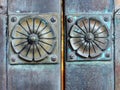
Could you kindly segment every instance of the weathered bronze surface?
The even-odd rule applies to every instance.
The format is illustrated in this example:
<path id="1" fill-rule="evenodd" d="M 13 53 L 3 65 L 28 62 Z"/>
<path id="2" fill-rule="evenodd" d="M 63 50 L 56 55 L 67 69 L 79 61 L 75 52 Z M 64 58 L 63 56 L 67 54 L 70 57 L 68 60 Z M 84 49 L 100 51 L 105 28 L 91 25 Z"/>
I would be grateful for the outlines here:
<path id="1" fill-rule="evenodd" d="M 98 16 L 90 14 L 87 15 L 83 14 L 81 15 L 70 15 L 66 17 L 68 21 L 69 17 L 70 18 L 74 21 L 70 22 L 66 21 L 67 25 L 67 30 L 69 35 L 65 35 L 67 36 L 67 45 L 69 46 L 67 50 L 67 55 L 68 61 L 85 60 L 95 60 L 102 61 L 111 60 L 112 56 L 112 45 L 111 47 L 112 41 L 111 43 L 112 34 L 113 30 L 111 30 L 112 26 L 112 21 L 111 23 L 112 17 L 112 15 L 100 15 Z M 109 54 L 109 56 L 108 57 L 105 55 Z M 107 18 L 107 21 L 104 19 Z M 72 56 L 73 54 L 73 58 L 71 58 Z M 82 57 L 79 57 L 80 55 Z M 74 54 L 76 53 L 77 55 Z M 79 56 L 77 56 L 78 54 Z"/>
<path id="2" fill-rule="evenodd" d="M 61 61 L 60 48 L 61 41 L 60 40 L 61 36 L 61 31 L 60 26 L 61 28 L 60 20 L 61 16 L 60 5 L 60 0 L 51 0 L 53 1 L 47 0 L 21 0 L 23 1 L 17 0 L 8 0 L 8 16 L 9 14 L 8 20 L 9 28 L 8 26 L 9 34 L 9 41 L 7 45 L 8 47 L 9 57 L 7 57 L 7 90 L 61 90 L 61 70 L 60 65 Z M 24 41 L 22 39 L 26 37 L 25 36 L 27 37 L 27 41 L 28 45 L 20 44 Z M 35 33 L 36 29 L 40 23 L 41 21 L 41 24 L 38 30 L 41 33 Z M 37 46 L 36 49 L 34 46 L 37 45 L 41 47 L 41 50 L 38 50 Z M 41 43 L 37 44 L 42 37 Z M 29 49 L 29 45 L 33 46 L 32 48 Z M 37 19 L 34 23 L 34 18 L 38 18 Z M 21 49 L 22 48 L 21 52 L 16 52 Z M 35 57 L 40 57 L 39 60 Z M 46 42 L 42 40 L 46 39 Z M 47 43 L 50 46 L 46 46 Z M 29 29 L 26 30 L 27 26 Z M 25 55 L 26 51 L 28 54 Z M 18 38 L 22 37 L 19 40 Z M 51 41 L 47 41 L 48 40 L 53 40 Z M 45 45 L 41 45 L 44 43 Z M 20 47 L 16 47 L 16 45 L 18 46 Z M 42 52 L 41 56 L 40 52 Z"/>
<path id="3" fill-rule="evenodd" d="M 7 69 L 6 66 L 7 68 L 6 63 L 6 52 L 7 54 L 6 49 L 6 22 L 7 16 L 5 15 L 0 15 L 0 90 L 6 90 L 7 83 L 6 85 L 7 81 L 7 79 L 6 74 L 7 76 L 6 69 Z"/>
<path id="4" fill-rule="evenodd" d="M 113 24 L 113 20 L 112 22 L 113 17 L 114 7 L 113 0 L 100 0 L 102 1 L 94 0 L 65 0 L 65 7 L 66 29 L 65 27 L 66 33 L 66 50 L 65 77 L 65 81 L 66 79 L 65 85 L 65 89 L 68 90 L 114 90 L 114 48 L 114 44 L 112 39 L 114 33 Z"/>
<path id="5" fill-rule="evenodd" d="M 86 62 L 71 62 L 73 63 L 67 62 L 66 65 L 66 74 L 65 72 L 66 78 L 66 83 L 65 81 L 66 88 L 65 86 L 66 90 L 114 90 L 114 77 L 113 64 L 110 62 L 94 62 L 88 61 Z"/>
<path id="6" fill-rule="evenodd" d="M 91 13 L 89 14 L 93 13 L 94 14 L 99 13 L 103 14 L 104 13 L 108 14 L 106 13 L 113 13 L 114 5 L 114 0 L 99 0 L 101 1 L 97 0 L 65 0 L 65 11 L 66 15 L 70 14 L 74 14 L 78 13 L 76 14 L 87 13 Z"/>
<path id="7" fill-rule="evenodd" d="M 9 31 L 10 49 L 9 53 L 10 57 L 10 62 L 11 64 L 15 64 L 34 63 L 34 64 L 41 63 L 58 63 L 59 61 L 59 48 L 58 50 L 59 42 L 59 36 L 61 36 L 57 33 L 59 33 L 58 29 L 59 31 L 58 19 L 59 21 L 58 14 L 50 14 L 48 15 L 28 15 L 30 16 L 24 15 L 21 16 L 17 15 L 10 15 L 9 20 Z M 14 18 L 16 18 L 16 21 L 10 21 Z M 55 21 L 56 22 L 51 21 L 52 17 Z M 56 60 L 52 60 L 52 58 L 56 58 Z M 17 59 L 14 62 L 13 58 Z"/>
<path id="8" fill-rule="evenodd" d="M 120 38 L 120 0 L 0 0 L 0 90 L 62 90 L 107 90 L 120 90 L 120 44 L 119 46 Z M 40 34 L 50 33 L 44 37 L 48 39 L 51 35 L 56 37 L 52 38 L 53 42 L 49 41 L 45 42 L 43 39 L 42 43 L 43 43 L 53 47 L 49 48 L 44 45 L 46 51 L 40 55 L 40 51 L 37 47 L 35 48 L 34 46 L 29 50 L 30 45 L 38 45 L 38 43 L 41 37 L 39 37 L 38 33 L 31 33 L 31 29 L 29 29 L 30 33 L 27 36 L 28 47 L 23 45 L 19 48 L 15 47 L 21 45 L 21 41 L 14 39 L 18 36 L 26 36 L 25 31 L 21 32 L 23 30 L 19 28 L 20 22 L 26 20 L 27 18 L 35 18 L 43 20 L 41 30 L 47 23 L 49 27 L 43 30 L 47 31 Z M 36 29 L 40 22 L 36 20 L 36 24 L 32 24 L 33 22 L 29 19 L 28 23 L 32 25 L 24 26 L 30 28 L 35 27 Z M 16 51 L 22 47 L 24 47 L 23 50 L 26 50 L 22 53 Z M 61 10 L 61 2 L 65 1 L 64 2 L 62 8 L 64 10 Z M 61 24 L 63 25 L 62 31 L 62 36 L 61 34 Z M 66 78 L 61 77 L 61 71 L 63 71 L 62 74 Z M 61 11 L 63 15 L 62 20 L 61 18 Z M 65 87 L 61 87 L 65 82 Z M 62 58 L 60 53 L 62 50 Z M 61 67 L 61 60 L 63 65 Z M 22 25 L 25 25 L 24 21 Z M 81 43 L 78 43 L 80 39 Z M 61 41 L 61 36 L 63 37 Z M 33 52 L 36 50 L 38 52 Z M 80 47 L 82 44 L 82 48 Z M 62 24 L 61 21 L 63 20 Z M 101 35 L 95 35 L 100 34 Z"/>
<path id="9" fill-rule="evenodd" d="M 11 14 L 17 13 L 22 14 L 26 14 L 24 13 L 29 14 L 34 14 L 45 13 L 49 13 L 58 12 L 59 13 L 61 8 L 59 7 L 61 6 L 60 3 L 62 1 L 58 0 L 51 0 L 53 1 L 47 0 L 8 0 L 8 13 Z"/>

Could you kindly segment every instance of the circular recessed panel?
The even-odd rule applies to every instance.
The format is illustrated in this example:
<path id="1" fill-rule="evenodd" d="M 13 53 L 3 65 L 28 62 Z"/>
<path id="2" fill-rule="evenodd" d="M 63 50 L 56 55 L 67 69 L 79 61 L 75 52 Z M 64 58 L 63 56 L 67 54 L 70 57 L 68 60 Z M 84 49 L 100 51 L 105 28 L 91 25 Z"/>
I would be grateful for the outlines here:
<path id="1" fill-rule="evenodd" d="M 77 20 L 76 24 L 73 25 L 70 31 L 70 45 L 72 46 L 73 50 L 75 50 L 77 54 L 83 57 L 89 58 L 87 57 L 92 57 L 92 58 L 97 56 L 101 54 L 107 47 L 108 43 L 108 31 L 105 25 L 102 24 L 99 20 L 91 18 L 83 18 L 78 20 Z"/>
<path id="2" fill-rule="evenodd" d="M 21 58 L 27 61 L 38 61 L 43 59 L 49 55 L 50 54 L 51 54 L 55 46 L 56 42 L 55 34 L 51 26 L 43 19 L 39 17 L 28 17 L 21 19 L 18 24 L 15 25 L 11 34 L 12 38 L 12 46 L 14 50 L 19 56 Z"/>

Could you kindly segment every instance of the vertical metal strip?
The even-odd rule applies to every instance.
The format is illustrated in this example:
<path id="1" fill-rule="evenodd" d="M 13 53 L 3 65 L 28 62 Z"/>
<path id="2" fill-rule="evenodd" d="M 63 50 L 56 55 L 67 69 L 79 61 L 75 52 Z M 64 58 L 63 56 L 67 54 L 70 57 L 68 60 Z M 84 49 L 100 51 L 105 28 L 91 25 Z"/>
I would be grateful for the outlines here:
<path id="1" fill-rule="evenodd" d="M 61 20 L 62 26 L 62 51 L 61 49 L 62 53 L 62 64 L 61 62 L 62 75 L 61 74 L 62 78 L 62 90 L 65 90 L 65 46 L 64 48 L 65 44 L 64 45 L 65 42 L 65 36 L 64 38 L 65 34 L 65 30 L 64 32 L 65 29 L 64 28 L 65 24 L 64 26 L 65 22 L 65 19 L 64 21 L 65 15 L 65 10 L 64 6 L 65 2 L 66 1 L 62 0 L 62 22 Z"/>

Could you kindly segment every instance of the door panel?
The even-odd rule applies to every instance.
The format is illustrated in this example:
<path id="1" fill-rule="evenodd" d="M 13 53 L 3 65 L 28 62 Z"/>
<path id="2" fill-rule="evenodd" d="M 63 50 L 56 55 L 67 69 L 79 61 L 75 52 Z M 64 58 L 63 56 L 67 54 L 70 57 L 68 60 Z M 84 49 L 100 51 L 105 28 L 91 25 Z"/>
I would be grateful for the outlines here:
<path id="1" fill-rule="evenodd" d="M 120 12 L 119 7 L 120 9 L 120 0 L 64 0 L 65 2 L 63 8 L 65 8 L 65 12 L 63 12 L 63 17 L 65 14 L 65 24 L 63 24 L 64 29 L 62 34 L 62 38 L 64 33 L 66 37 L 61 39 L 61 0 L 7 0 L 0 0 L 0 90 L 61 90 L 61 86 L 65 83 L 65 88 L 63 87 L 65 90 L 119 90 L 120 86 L 120 72 L 119 67 L 120 69 L 119 50 L 119 42 Z M 61 69 L 64 69 L 62 73 L 63 77 L 65 74 L 65 81 L 62 81 L 61 76 Z M 64 46 L 65 44 L 65 48 L 60 46 L 62 46 L 61 43 L 65 41 Z M 61 51 L 62 50 L 62 54 L 64 54 L 61 59 Z M 114 8 L 116 12 L 114 17 Z M 62 61 L 64 57 L 65 55 L 65 61 Z M 113 5 L 115 1 L 115 6 Z M 65 69 L 64 66 L 64 62 L 65 64 Z"/>
<path id="2" fill-rule="evenodd" d="M 9 17 L 9 41 L 8 46 L 9 58 L 7 58 L 8 62 L 7 64 L 8 70 L 7 69 L 8 77 L 8 90 L 56 90 L 60 90 L 61 88 L 61 70 L 60 66 L 61 61 L 60 48 L 60 36 L 61 32 L 60 27 L 61 27 L 60 22 L 60 0 L 55 0 L 51 2 L 52 1 L 46 0 L 41 0 L 37 1 L 33 0 L 21 0 L 23 1 L 15 0 L 10 0 L 8 1 L 9 5 L 8 7 Z"/>
<path id="3" fill-rule="evenodd" d="M 97 1 L 98 0 L 83 1 L 79 0 L 79 1 L 70 0 L 72 1 L 66 0 L 65 3 L 65 21 L 66 29 L 65 27 L 66 33 L 66 53 L 65 72 L 65 81 L 66 79 L 65 85 L 65 89 L 68 90 L 114 90 L 114 51 L 113 34 L 114 30 L 113 29 L 113 24 L 112 17 L 113 9 L 112 5 L 113 1 L 107 0 L 106 1 L 102 0 L 99 4 L 101 5 L 96 8 L 92 8 L 96 5 Z M 82 6 L 83 4 L 84 8 L 78 8 Z M 72 6 L 72 9 L 69 8 Z M 101 3 L 105 2 L 104 3 L 104 4 Z M 107 8 L 105 7 L 108 6 Z"/>

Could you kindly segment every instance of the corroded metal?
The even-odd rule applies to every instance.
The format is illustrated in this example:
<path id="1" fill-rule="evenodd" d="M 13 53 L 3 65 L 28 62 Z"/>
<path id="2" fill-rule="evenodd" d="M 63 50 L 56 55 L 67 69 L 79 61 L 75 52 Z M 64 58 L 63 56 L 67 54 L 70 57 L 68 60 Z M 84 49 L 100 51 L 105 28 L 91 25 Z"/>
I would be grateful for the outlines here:
<path id="1" fill-rule="evenodd" d="M 114 8 L 113 0 L 104 0 L 100 1 L 96 0 L 65 0 L 65 14 L 66 22 L 65 20 L 66 29 L 65 27 L 66 33 L 66 49 L 65 76 L 65 81 L 66 79 L 65 85 L 65 89 L 68 90 L 114 90 L 114 62 L 113 64 L 114 58 L 114 44 L 112 40 L 114 34 L 112 16 Z M 95 33 L 98 33 L 97 37 L 95 34 Z M 97 38 L 98 37 L 96 42 L 96 36 Z M 92 44 L 92 45 L 89 44 L 93 43 Z"/>
<path id="2" fill-rule="evenodd" d="M 68 32 L 66 36 L 69 36 L 65 38 L 69 38 L 68 39 L 66 43 L 67 45 L 66 49 L 67 47 L 66 69 L 66 90 L 72 90 L 76 88 L 77 86 L 78 90 L 86 89 L 84 90 L 114 90 L 114 77 L 113 64 L 114 66 L 113 59 L 114 57 L 113 52 L 114 52 L 113 48 L 112 33 L 113 35 L 112 22 L 112 15 L 107 15 L 108 19 L 109 17 L 109 21 L 105 22 L 103 18 L 107 16 L 100 16 L 100 15 L 96 17 L 94 16 L 96 15 L 80 15 L 80 16 L 77 20 L 76 16 L 72 16 L 76 18 L 74 20 L 73 18 L 73 23 L 67 23 L 67 30 Z M 89 30 L 87 26 L 86 25 L 86 29 L 84 28 L 79 29 L 80 27 L 78 29 L 74 28 L 70 28 L 74 26 L 74 21 L 78 20 L 82 18 L 84 17 L 82 16 L 87 17 L 95 17 L 95 19 L 93 20 L 99 20 L 103 26 L 108 27 L 106 28 L 108 29 L 102 28 L 100 30 L 101 33 L 101 30 L 106 32 L 102 33 L 102 40 L 100 40 L 100 44 L 101 43 L 108 38 L 109 42 L 108 40 L 105 45 L 105 41 L 102 47 L 100 46 L 101 44 L 96 45 L 97 44 L 92 44 L 95 45 L 94 49 L 95 51 L 90 54 L 91 55 L 93 55 L 93 57 L 89 57 L 89 51 L 88 52 L 86 51 L 90 49 L 88 47 L 85 51 L 86 44 L 84 44 L 82 42 L 82 46 L 80 42 L 79 41 L 78 45 L 75 45 L 76 42 L 83 37 L 83 39 L 87 39 L 86 38 L 85 36 L 81 35 L 80 29 L 81 30 Z M 97 74 L 92 75 L 94 76 L 88 77 L 90 76 L 89 71 L 93 72 L 91 68 L 93 67 L 98 69 L 93 71 Z M 104 69 L 106 73 L 108 75 L 110 75 L 109 80 L 107 79 L 102 79 L 106 77 L 103 75 L 102 74 L 104 74 Z M 93 41 L 94 36 L 91 36 L 87 35 L 90 37 L 86 37 L 88 38 L 87 41 L 85 40 L 83 41 L 89 42 L 91 42 L 91 37 Z M 89 82 L 91 83 L 90 86 L 85 82 L 90 81 L 88 80 L 92 78 L 97 78 Z M 103 82 L 109 82 L 109 84 L 102 84 L 103 80 L 105 81 Z M 99 62 L 98 66 L 96 66 L 96 61 L 100 61 Z M 98 70 L 100 74 L 101 73 L 101 76 L 97 76 Z M 72 33 L 71 34 L 71 30 L 75 31 L 76 33 Z M 84 81 L 82 76 L 86 76 L 84 79 Z M 100 27 L 102 25 L 96 24 L 97 25 Z M 105 70 L 103 66 L 107 66 L 106 67 Z M 78 36 L 77 32 L 78 33 L 80 37 L 76 37 Z M 100 82 L 96 82 L 97 79 Z M 100 50 L 103 48 L 104 48 L 104 50 Z M 94 56 L 98 54 L 100 55 L 96 56 Z M 106 62 L 103 62 L 107 60 L 107 64 Z M 77 77 L 78 78 L 73 78 L 73 77 Z M 75 71 L 74 73 L 71 71 Z M 95 32 L 97 29 L 96 27 Z M 91 47 L 92 49 L 94 48 L 93 47 Z M 100 51 L 101 53 L 101 54 L 99 53 Z M 82 61 L 82 62 L 79 61 L 83 60 Z M 85 66 L 84 67 L 84 68 L 81 67 Z M 103 71 L 100 70 L 103 69 Z M 93 86 L 94 84 L 95 86 L 95 87 Z M 78 39 L 77 41 L 75 40 Z M 68 41 L 71 40 L 70 42 Z M 82 53 L 77 53 L 80 52 Z M 84 83 L 86 84 L 81 84 Z M 107 88 L 110 87 L 109 89 Z M 82 23 L 81 25 L 83 25 Z M 92 28 L 91 30 L 93 30 Z M 107 29 L 108 31 L 106 31 Z M 70 34 L 69 32 L 70 30 Z M 83 69 L 83 73 L 82 71 Z M 69 19 L 69 16 L 68 17 Z M 76 38 L 73 38 L 74 37 Z M 77 51 L 78 50 L 80 51 Z M 95 61 L 92 61 L 93 60 Z M 109 60 L 111 61 L 108 61 Z M 95 82 L 97 83 L 94 83 Z"/>
<path id="3" fill-rule="evenodd" d="M 60 25 L 61 18 L 60 20 L 61 13 L 60 8 L 61 10 L 60 4 L 60 0 L 51 0 L 53 1 L 47 0 L 21 0 L 23 1 L 15 0 L 8 0 L 8 16 L 9 14 L 8 21 L 9 39 L 8 46 L 9 48 L 7 49 L 9 53 L 8 55 L 7 72 L 8 76 L 7 77 L 7 84 L 8 90 L 57 90 L 61 90 L 61 74 L 60 70 L 61 70 L 60 62 L 61 58 L 60 52 L 61 46 L 60 48 L 61 40 L 60 42 L 61 34 L 61 28 L 60 30 L 61 24 Z M 27 39 L 26 39 L 28 44 L 26 45 L 23 44 L 24 42 L 22 38 L 25 38 L 27 37 Z M 24 53 L 19 52 L 19 49 L 23 50 Z M 20 38 L 22 39 L 17 40 L 16 38 Z M 29 50 L 30 45 L 34 47 L 30 48 Z M 16 44 L 19 47 L 15 47 Z M 39 29 L 37 30 L 38 27 L 39 25 Z M 41 39 L 43 40 L 41 41 L 39 40 Z M 36 29 L 37 31 L 37 33 L 36 34 Z M 44 40 L 42 39 L 46 39 L 47 40 Z M 37 45 L 36 47 L 33 46 Z M 32 28 L 35 27 L 35 29 Z M 27 53 L 27 58 L 26 56 Z M 37 59 L 35 58 L 38 57 Z"/>
<path id="4" fill-rule="evenodd" d="M 114 81 L 113 72 L 114 74 L 113 68 L 113 64 L 110 62 L 76 62 L 72 63 L 68 62 L 70 63 L 66 63 L 66 80 L 65 84 L 66 86 L 66 90 L 114 90 Z"/>
<path id="5" fill-rule="evenodd" d="M 87 13 L 94 14 L 95 12 L 95 14 L 99 13 L 103 14 L 104 13 L 113 13 L 114 7 L 114 0 L 100 0 L 102 1 L 96 0 L 65 0 L 65 11 L 66 15 L 70 14 L 74 14 L 78 13 L 76 14 L 80 13 L 79 14 L 83 13 Z M 120 0 L 116 0 L 118 1 Z"/>

